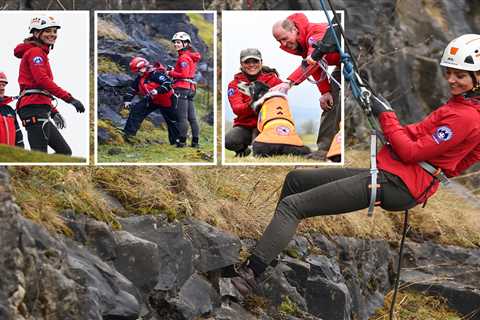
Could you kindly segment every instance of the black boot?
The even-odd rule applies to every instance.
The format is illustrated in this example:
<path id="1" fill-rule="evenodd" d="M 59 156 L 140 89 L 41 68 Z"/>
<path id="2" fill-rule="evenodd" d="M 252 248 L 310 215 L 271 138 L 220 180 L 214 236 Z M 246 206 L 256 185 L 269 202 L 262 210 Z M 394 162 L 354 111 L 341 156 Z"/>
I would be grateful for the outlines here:
<path id="1" fill-rule="evenodd" d="M 186 145 L 186 137 L 181 137 L 177 140 L 176 145 L 176 147 L 179 148 L 184 148 Z"/>
<path id="2" fill-rule="evenodd" d="M 191 147 L 194 148 L 200 148 L 199 142 L 199 138 L 197 137 L 192 137 Z"/>

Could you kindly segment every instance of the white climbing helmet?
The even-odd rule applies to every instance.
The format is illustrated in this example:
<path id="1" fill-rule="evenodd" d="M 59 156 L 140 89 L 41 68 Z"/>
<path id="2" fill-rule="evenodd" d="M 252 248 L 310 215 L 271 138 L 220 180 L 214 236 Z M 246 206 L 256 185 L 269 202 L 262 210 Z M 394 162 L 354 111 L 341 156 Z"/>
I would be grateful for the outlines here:
<path id="1" fill-rule="evenodd" d="M 61 28 L 60 24 L 53 17 L 45 15 L 46 14 L 42 14 L 32 18 L 29 25 L 29 32 L 32 33 L 34 29 L 35 30 L 42 30 L 51 27 L 55 27 L 59 29 Z"/>
<path id="2" fill-rule="evenodd" d="M 178 40 L 182 41 L 186 41 L 191 42 L 191 39 L 189 35 L 185 32 L 178 32 L 174 34 L 171 40 L 172 42 Z"/>
<path id="3" fill-rule="evenodd" d="M 442 66 L 468 71 L 480 71 L 480 35 L 476 34 L 465 34 L 451 41 L 445 49 L 440 64 Z"/>

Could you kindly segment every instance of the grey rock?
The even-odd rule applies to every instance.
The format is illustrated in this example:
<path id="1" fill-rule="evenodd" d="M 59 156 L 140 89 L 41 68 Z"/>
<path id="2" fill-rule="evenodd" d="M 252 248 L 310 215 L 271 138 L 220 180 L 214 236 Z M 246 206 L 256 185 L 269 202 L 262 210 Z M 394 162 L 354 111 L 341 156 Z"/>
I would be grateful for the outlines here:
<path id="1" fill-rule="evenodd" d="M 169 224 L 165 217 L 139 216 L 122 219 L 120 221 L 124 230 L 129 232 L 137 237 L 147 240 L 156 244 L 158 249 L 159 268 L 157 282 L 156 280 L 155 290 L 168 290 L 181 287 L 186 280 L 193 274 L 193 248 L 191 242 L 185 238 L 182 226 L 178 224 Z"/>
<path id="2" fill-rule="evenodd" d="M 239 304 L 229 300 L 227 300 L 221 304 L 221 307 L 216 309 L 214 316 L 216 320 L 236 320 L 240 319 L 245 320 L 255 320 L 259 318 L 252 314 L 247 311 Z"/>
<path id="3" fill-rule="evenodd" d="M 197 270 L 201 272 L 205 272 L 217 269 L 237 263 L 241 246 L 239 238 L 221 231 L 204 222 L 190 218 L 185 220 L 184 225 L 185 232 L 192 244 L 194 251 L 194 265 Z"/>
<path id="4" fill-rule="evenodd" d="M 119 128 L 123 128 L 125 126 L 126 120 L 124 119 L 116 112 L 111 108 L 106 105 L 100 104 L 98 108 L 98 118 L 101 119 L 109 120 L 113 125 Z"/>
<path id="5" fill-rule="evenodd" d="M 458 311 L 465 316 L 473 316 L 472 319 L 480 319 L 480 314 L 476 313 L 480 304 L 480 290 L 478 286 L 480 282 L 480 250 L 476 249 L 467 249 L 450 246 L 442 246 L 428 242 L 420 244 L 408 242 L 405 247 L 404 269 L 401 274 L 401 280 L 416 290 L 430 294 L 438 295 L 447 299 L 450 307 Z"/>
<path id="6" fill-rule="evenodd" d="M 139 289 L 146 294 L 155 287 L 156 282 L 160 269 L 158 246 L 153 242 L 136 237 L 125 231 L 120 231 L 115 233 L 115 237 L 117 257 L 115 258 L 114 263 L 115 268 L 132 282 Z"/>

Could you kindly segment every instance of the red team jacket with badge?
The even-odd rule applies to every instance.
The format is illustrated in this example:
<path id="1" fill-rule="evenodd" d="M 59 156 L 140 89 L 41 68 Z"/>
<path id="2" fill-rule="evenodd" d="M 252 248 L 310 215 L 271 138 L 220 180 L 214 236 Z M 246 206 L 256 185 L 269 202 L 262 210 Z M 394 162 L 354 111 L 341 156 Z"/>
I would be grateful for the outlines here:
<path id="1" fill-rule="evenodd" d="M 166 74 L 163 67 L 159 67 L 138 76 L 132 83 L 128 93 L 124 97 L 124 101 L 128 102 L 132 101 L 134 96 L 138 94 L 143 97 L 150 97 L 152 103 L 157 106 L 167 108 L 172 107 L 173 103 L 172 97 L 173 95 L 172 83 L 170 79 Z M 153 95 L 151 94 L 152 90 L 156 90 L 157 94 Z"/>
<path id="2" fill-rule="evenodd" d="M 2 99 L 0 99 L 0 144 L 5 144 L 13 146 L 23 146 L 23 136 L 18 124 L 15 110 L 7 104 L 13 101 L 13 98 L 9 97 L 5 97 Z"/>
<path id="3" fill-rule="evenodd" d="M 168 72 L 168 76 L 172 77 L 174 80 L 173 88 L 179 88 L 190 89 L 195 90 L 195 86 L 192 82 L 194 78 L 196 70 L 197 63 L 200 61 L 201 57 L 200 53 L 192 51 L 191 49 L 183 49 L 178 51 L 179 56 L 176 63 L 174 69 Z"/>
<path id="4" fill-rule="evenodd" d="M 383 112 L 379 118 L 385 137 L 390 143 L 396 156 L 393 155 L 389 147 L 383 147 L 377 157 L 378 168 L 396 175 L 401 178 L 417 201 L 421 204 L 436 191 L 439 183 L 435 181 L 433 186 L 427 193 L 423 194 L 432 182 L 433 177 L 417 164 L 418 162 L 425 161 L 440 169 L 449 177 L 457 176 L 472 165 L 480 160 L 480 100 L 455 96 L 420 122 L 413 125 L 401 126 L 395 112 Z"/>
<path id="5" fill-rule="evenodd" d="M 256 128 L 257 125 L 258 115 L 250 106 L 252 102 L 250 96 L 246 95 L 239 91 L 238 86 L 239 82 L 251 83 L 244 73 L 240 72 L 234 76 L 234 80 L 229 83 L 227 94 L 232 110 L 237 117 L 234 120 L 234 126 L 241 126 L 249 128 Z M 267 72 L 261 71 L 256 80 L 254 81 L 261 81 L 270 87 L 272 87 L 278 84 L 282 83 L 275 72 Z"/>
<path id="6" fill-rule="evenodd" d="M 285 51 L 292 54 L 302 56 L 300 57 L 305 58 L 311 54 L 314 50 L 313 46 L 317 41 L 322 39 L 328 28 L 328 24 L 324 23 L 310 23 L 307 17 L 302 13 L 296 13 L 287 17 L 287 19 L 294 23 L 299 32 L 297 40 L 300 47 L 296 50 L 292 50 L 280 45 L 280 48 Z M 317 86 L 322 94 L 330 91 L 330 84 L 326 74 L 321 69 L 311 75 L 317 82 L 318 80 Z M 336 52 L 334 53 L 329 53 L 324 55 L 323 59 L 326 64 L 340 67 L 340 54 Z M 295 71 L 286 79 L 296 82 L 294 78 Z"/>
<path id="7" fill-rule="evenodd" d="M 59 98 L 68 103 L 72 101 L 73 97 L 66 91 L 57 85 L 53 80 L 53 75 L 50 66 L 48 57 L 49 49 L 48 45 L 40 45 L 29 42 L 18 44 L 14 50 L 14 54 L 16 57 L 21 59 L 18 82 L 20 86 L 20 91 L 27 89 L 42 89 Z M 25 95 L 20 99 L 16 109 L 20 109 L 26 105 L 52 105 L 52 99 L 46 95 L 38 94 Z"/>

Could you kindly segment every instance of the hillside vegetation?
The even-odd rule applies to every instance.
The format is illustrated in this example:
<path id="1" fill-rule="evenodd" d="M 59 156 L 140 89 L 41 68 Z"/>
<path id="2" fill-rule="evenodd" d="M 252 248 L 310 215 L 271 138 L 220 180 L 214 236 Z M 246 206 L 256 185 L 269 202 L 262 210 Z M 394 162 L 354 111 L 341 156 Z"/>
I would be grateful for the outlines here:
<path id="1" fill-rule="evenodd" d="M 19 148 L 6 145 L 0 145 L 0 163 L 64 163 L 86 163 L 86 159 L 83 158 L 73 157 L 57 154 L 47 154 L 42 152 L 26 150 L 22 148 Z"/>
<path id="2" fill-rule="evenodd" d="M 43 224 L 49 229 L 68 233 L 67 229 L 56 216 L 67 208 L 86 214 L 115 226 L 117 215 L 129 215 L 167 213 L 171 219 L 194 216 L 220 228 L 235 233 L 241 237 L 258 238 L 271 219 L 284 177 L 291 167 L 205 167 L 127 167 L 105 168 L 100 167 L 72 168 L 53 168 L 32 167 L 28 168 L 11 168 L 14 193 L 25 215 Z M 411 210 L 411 226 L 410 238 L 417 241 L 430 240 L 438 243 L 474 247 L 480 246 L 480 209 L 456 193 L 442 187 L 423 209 L 419 206 Z M 377 208 L 372 218 L 368 218 L 364 210 L 349 214 L 308 219 L 301 224 L 300 232 L 319 231 L 328 235 L 342 235 L 363 238 L 382 238 L 390 240 L 398 240 L 401 231 L 402 215 Z M 367 152 L 349 151 L 346 159 L 355 159 L 357 166 L 366 166 Z M 114 197 L 123 208 L 113 205 L 110 197 Z"/>

